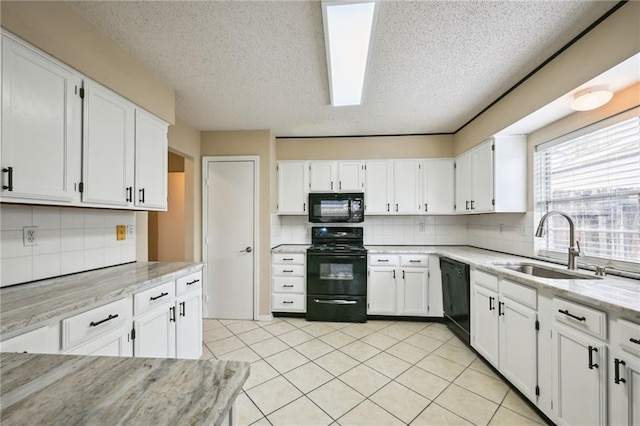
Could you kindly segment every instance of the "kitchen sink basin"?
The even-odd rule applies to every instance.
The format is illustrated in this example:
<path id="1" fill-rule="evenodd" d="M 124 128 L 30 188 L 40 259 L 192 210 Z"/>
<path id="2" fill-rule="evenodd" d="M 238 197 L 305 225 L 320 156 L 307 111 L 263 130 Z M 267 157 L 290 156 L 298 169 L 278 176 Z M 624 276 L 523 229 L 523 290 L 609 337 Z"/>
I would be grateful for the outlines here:
<path id="1" fill-rule="evenodd" d="M 565 271 L 537 264 L 515 262 L 517 263 L 493 263 L 494 266 L 508 269 L 517 272 L 533 276 L 550 279 L 600 279 L 601 277 L 570 271 Z"/>

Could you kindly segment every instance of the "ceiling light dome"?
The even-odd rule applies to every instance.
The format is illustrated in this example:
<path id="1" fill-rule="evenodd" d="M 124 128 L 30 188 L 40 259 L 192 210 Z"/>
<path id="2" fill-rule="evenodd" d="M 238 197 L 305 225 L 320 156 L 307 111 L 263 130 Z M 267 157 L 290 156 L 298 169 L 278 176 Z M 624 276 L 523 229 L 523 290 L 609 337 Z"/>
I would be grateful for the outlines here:
<path id="1" fill-rule="evenodd" d="M 610 101 L 614 94 L 609 90 L 607 86 L 593 86 L 574 93 L 574 98 L 570 105 L 573 110 L 580 111 L 589 111 L 601 107 Z"/>

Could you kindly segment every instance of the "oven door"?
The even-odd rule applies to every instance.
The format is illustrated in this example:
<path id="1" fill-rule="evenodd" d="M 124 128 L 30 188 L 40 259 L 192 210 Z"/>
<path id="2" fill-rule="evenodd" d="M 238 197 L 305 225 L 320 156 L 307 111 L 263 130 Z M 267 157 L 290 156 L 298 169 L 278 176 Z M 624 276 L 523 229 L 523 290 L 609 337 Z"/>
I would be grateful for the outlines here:
<path id="1" fill-rule="evenodd" d="M 367 285 L 366 254 L 325 254 L 307 253 L 307 295 L 366 295 Z"/>
<path id="2" fill-rule="evenodd" d="M 338 296 L 316 295 L 307 295 L 307 308 L 306 319 L 310 321 L 328 321 L 351 322 L 366 322 L 367 318 L 366 309 L 366 296 Z"/>

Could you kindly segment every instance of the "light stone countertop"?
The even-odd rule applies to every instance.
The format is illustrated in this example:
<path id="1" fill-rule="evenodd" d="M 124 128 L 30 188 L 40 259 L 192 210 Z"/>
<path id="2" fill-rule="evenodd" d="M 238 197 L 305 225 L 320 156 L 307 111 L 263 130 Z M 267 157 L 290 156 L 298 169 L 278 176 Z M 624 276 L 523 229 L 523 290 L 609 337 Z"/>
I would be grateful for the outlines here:
<path id="1" fill-rule="evenodd" d="M 202 269 L 202 263 L 174 262 L 135 262 L 106 268 L 7 287 L 0 288 L 0 333 L 4 334 L 55 318 L 81 309 L 127 296 L 133 293 Z"/>
<path id="2" fill-rule="evenodd" d="M 610 310 L 636 321 L 640 321 L 640 280 L 608 275 L 602 279 L 595 278 L 589 279 L 550 279 L 528 275 L 493 265 L 493 263 L 525 262 L 565 270 L 565 266 L 533 259 L 466 246 L 420 246 L 366 245 L 369 254 L 433 254 L 466 263 L 472 266 L 533 287 L 549 291 L 555 296 L 565 297 L 590 304 L 605 310 Z M 275 253 L 304 253 L 309 245 L 280 245 L 271 251 Z M 593 272 L 581 270 L 584 275 L 593 276 Z"/>
<path id="3" fill-rule="evenodd" d="M 0 416 L 3 425 L 43 424 L 52 425 L 100 425 L 133 424 L 165 425 L 194 424 L 220 425 L 224 419 L 249 375 L 250 368 L 248 362 L 211 360 L 195 360 L 57 355 L 11 354 L 3 353 L 0 357 Z"/>

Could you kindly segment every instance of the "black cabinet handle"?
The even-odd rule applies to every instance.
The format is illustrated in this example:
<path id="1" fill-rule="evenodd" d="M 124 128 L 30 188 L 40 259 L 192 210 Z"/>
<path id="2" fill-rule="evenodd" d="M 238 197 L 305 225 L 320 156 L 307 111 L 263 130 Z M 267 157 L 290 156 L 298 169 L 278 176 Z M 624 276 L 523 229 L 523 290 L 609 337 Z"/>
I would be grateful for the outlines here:
<path id="1" fill-rule="evenodd" d="M 170 312 L 170 316 L 169 320 L 170 322 L 174 322 L 176 321 L 175 308 L 176 307 L 171 307 L 169 308 Z"/>
<path id="2" fill-rule="evenodd" d="M 586 319 L 584 316 L 580 317 L 577 316 L 572 314 L 567 310 L 558 310 L 558 312 L 566 315 L 572 318 L 582 322 L 586 321 Z"/>
<path id="3" fill-rule="evenodd" d="M 395 268 L 393 271 L 393 279 L 397 278 L 396 277 Z"/>
<path id="4" fill-rule="evenodd" d="M 306 203 L 303 203 L 303 211 L 306 211 Z"/>
<path id="5" fill-rule="evenodd" d="M 95 322 L 91 322 L 89 326 L 94 327 L 111 320 L 116 318 L 120 315 L 119 314 L 111 315 L 111 313 L 108 317 L 102 320 Z"/>
<path id="6" fill-rule="evenodd" d="M 389 260 L 387 259 L 378 259 L 377 262 L 389 262 Z"/>
<path id="7" fill-rule="evenodd" d="M 295 302 L 291 301 L 283 301 L 283 304 L 292 304 Z"/>
<path id="8" fill-rule="evenodd" d="M 292 261 L 295 259 L 291 258 L 284 258 L 281 260 L 286 261 Z"/>
<path id="9" fill-rule="evenodd" d="M 398 212 L 398 203 L 396 203 L 395 206 L 395 211 Z"/>
<path id="10" fill-rule="evenodd" d="M 157 300 L 168 295 L 168 293 L 167 292 L 163 292 L 159 295 L 154 297 L 150 297 L 150 300 L 153 301 Z"/>
<path id="11" fill-rule="evenodd" d="M 329 189 L 333 190 L 334 184 L 332 180 L 331 184 L 331 188 Z"/>
<path id="12" fill-rule="evenodd" d="M 293 285 L 289 285 L 285 284 L 281 286 L 284 288 L 292 288 L 295 286 Z"/>
<path id="13" fill-rule="evenodd" d="M 640 344 L 640 340 L 639 339 L 631 338 L 630 337 L 629 341 L 636 344 Z"/>
<path id="14" fill-rule="evenodd" d="M 286 273 L 292 273 L 295 271 L 291 270 L 284 270 L 281 272 Z"/>
<path id="15" fill-rule="evenodd" d="M 495 310 L 495 306 L 494 306 L 493 302 L 495 298 L 493 297 L 489 297 L 489 310 L 492 311 L 490 310 Z"/>
<path id="16" fill-rule="evenodd" d="M 427 212 L 428 210 L 428 205 L 426 202 L 424 205 L 424 211 Z"/>
<path id="17" fill-rule="evenodd" d="M 467 201 L 469 200 L 465 201 L 466 205 L 466 210 L 469 210 L 469 201 Z"/>
<path id="18" fill-rule="evenodd" d="M 4 173 L 8 173 L 8 185 L 3 185 L 2 188 L 4 190 L 13 191 L 13 167 L 7 167 L 2 169 L 3 174 Z"/>
<path id="19" fill-rule="evenodd" d="M 405 270 L 403 270 L 402 273 L 402 279 L 405 279 Z"/>
<path id="20" fill-rule="evenodd" d="M 343 182 L 339 181 L 339 190 L 342 190 L 342 183 Z"/>
<path id="21" fill-rule="evenodd" d="M 594 352 L 598 352 L 598 350 L 596 347 L 588 346 L 589 356 L 589 369 L 598 368 L 598 364 L 594 363 L 593 362 L 593 354 Z"/>
<path id="22" fill-rule="evenodd" d="M 132 196 L 133 198 L 132 193 L 133 187 L 130 186 L 126 188 L 126 200 L 127 202 L 131 202 L 133 201 Z"/>
<path id="23" fill-rule="evenodd" d="M 498 305 L 498 316 L 504 316 L 504 309 L 502 309 L 504 305 L 504 302 L 499 302 Z"/>
<path id="24" fill-rule="evenodd" d="M 475 200 L 471 200 L 471 210 L 474 210 L 475 209 L 474 202 L 475 204 Z"/>
<path id="25" fill-rule="evenodd" d="M 619 368 L 620 365 L 626 365 L 625 361 L 621 360 L 617 359 L 614 360 L 615 370 L 614 384 L 626 383 L 626 379 L 620 377 L 620 373 Z"/>
<path id="26" fill-rule="evenodd" d="M 141 203 L 145 203 L 145 189 L 143 188 L 139 190 L 139 200 Z"/>
<path id="27" fill-rule="evenodd" d="M 419 260 L 411 260 L 408 262 L 413 263 L 421 263 L 421 261 Z"/>
<path id="28" fill-rule="evenodd" d="M 198 279 L 196 279 L 194 280 L 186 283 L 187 287 L 188 286 L 195 284 L 201 281 Z"/>
<path id="29" fill-rule="evenodd" d="M 387 203 L 387 212 L 390 212 L 390 205 L 391 204 Z"/>
<path id="30" fill-rule="evenodd" d="M 181 302 L 180 305 L 180 316 L 185 316 L 186 314 L 186 302 Z"/>

